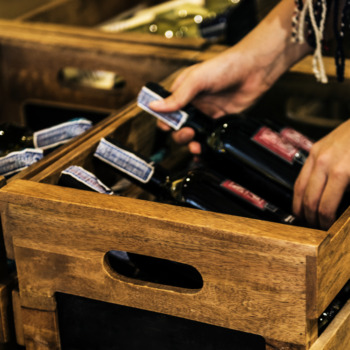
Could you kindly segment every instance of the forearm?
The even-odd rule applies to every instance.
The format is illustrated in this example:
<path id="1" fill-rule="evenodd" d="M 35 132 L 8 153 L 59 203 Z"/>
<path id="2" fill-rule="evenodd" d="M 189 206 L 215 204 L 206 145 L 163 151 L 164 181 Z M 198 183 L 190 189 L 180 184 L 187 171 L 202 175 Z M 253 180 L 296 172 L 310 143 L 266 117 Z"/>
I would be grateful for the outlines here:
<path id="1" fill-rule="evenodd" d="M 295 63 L 307 54 L 311 52 L 312 48 L 306 43 L 302 44 L 291 42 L 292 30 L 292 17 L 295 5 L 293 0 L 282 0 L 259 24 L 256 28 L 252 31 L 240 42 L 229 50 L 233 54 L 237 54 L 238 50 L 248 59 L 253 61 L 251 65 L 253 76 L 261 78 L 261 83 L 265 85 L 266 90 L 286 71 Z"/>

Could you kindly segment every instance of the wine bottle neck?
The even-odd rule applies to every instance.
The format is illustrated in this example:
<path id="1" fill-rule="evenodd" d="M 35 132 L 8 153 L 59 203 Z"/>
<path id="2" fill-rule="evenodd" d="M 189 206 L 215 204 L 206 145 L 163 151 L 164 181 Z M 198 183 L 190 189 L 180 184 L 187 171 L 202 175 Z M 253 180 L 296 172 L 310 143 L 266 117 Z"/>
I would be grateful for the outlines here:
<path id="1" fill-rule="evenodd" d="M 123 173 L 123 175 L 143 188 L 155 195 L 164 195 L 169 192 L 167 185 L 169 176 L 166 170 L 160 166 L 147 161 L 146 159 L 116 144 L 114 140 L 101 139 L 101 140 L 94 154 L 94 156 L 107 164 Z"/>
<path id="2" fill-rule="evenodd" d="M 170 92 L 165 89 L 157 83 L 149 82 L 141 90 L 138 96 L 138 105 L 143 109 L 156 117 L 173 129 L 178 131 L 181 127 L 186 126 L 191 127 L 195 132 L 195 138 L 197 141 L 201 141 L 211 133 L 214 124 L 213 119 L 196 108 L 192 104 L 187 105 L 181 110 L 170 113 L 159 113 L 152 110 L 148 107 L 150 102 L 170 96 Z"/>

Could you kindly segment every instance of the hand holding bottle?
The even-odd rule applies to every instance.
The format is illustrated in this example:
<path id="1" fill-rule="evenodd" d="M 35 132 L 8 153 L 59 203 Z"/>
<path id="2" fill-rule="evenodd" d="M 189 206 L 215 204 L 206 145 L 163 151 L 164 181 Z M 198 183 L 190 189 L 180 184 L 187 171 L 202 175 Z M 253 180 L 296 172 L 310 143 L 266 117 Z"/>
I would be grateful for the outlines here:
<path id="1" fill-rule="evenodd" d="M 207 114 L 215 118 L 228 114 L 238 113 L 250 107 L 262 94 L 268 90 L 281 75 L 292 65 L 312 50 L 307 44 L 297 44 L 291 42 L 291 20 L 295 5 L 292 0 L 283 0 L 271 11 L 260 24 L 237 44 L 218 55 L 214 58 L 188 68 L 177 78 L 171 89 L 173 95 L 163 101 L 151 103 L 150 107 L 158 112 L 170 112 L 180 109 L 190 102 Z M 187 143 L 191 141 L 194 135 L 194 131 L 186 127 L 172 134 L 176 142 Z M 200 153 L 200 147 L 198 143 L 190 142 L 189 146 L 191 153 Z M 164 124 L 158 123 L 162 129 L 169 130 Z"/>
<path id="2" fill-rule="evenodd" d="M 310 224 L 319 226 L 323 229 L 328 229 L 335 220 L 338 207 L 343 196 L 350 182 L 350 119 L 342 124 L 318 142 L 314 144 L 306 161 L 295 183 L 294 192 L 293 210 L 295 214 L 306 219 Z"/>
<path id="3" fill-rule="evenodd" d="M 258 90 L 253 86 L 255 82 L 250 80 L 246 75 L 249 70 L 242 67 L 239 63 L 239 61 L 244 61 L 243 53 L 236 52 L 232 53 L 228 51 L 214 59 L 188 68 L 180 75 L 174 83 L 171 89 L 172 93 L 171 97 L 151 104 L 150 107 L 155 110 L 161 112 L 168 112 L 180 109 L 190 102 L 205 113 L 215 118 L 221 117 L 226 114 L 237 113 L 252 105 L 259 95 Z M 187 143 L 192 140 L 194 136 L 194 132 L 191 128 L 185 127 L 178 131 L 173 133 L 174 140 L 179 143 Z M 198 143 L 191 142 L 189 145 L 191 153 L 200 153 L 200 148 Z M 164 130 L 170 130 L 165 124 L 159 122 L 159 127 Z M 237 64 L 233 65 L 231 61 L 237 61 Z M 244 63 L 248 66 L 248 60 Z M 211 73 L 215 70 L 215 75 Z"/>

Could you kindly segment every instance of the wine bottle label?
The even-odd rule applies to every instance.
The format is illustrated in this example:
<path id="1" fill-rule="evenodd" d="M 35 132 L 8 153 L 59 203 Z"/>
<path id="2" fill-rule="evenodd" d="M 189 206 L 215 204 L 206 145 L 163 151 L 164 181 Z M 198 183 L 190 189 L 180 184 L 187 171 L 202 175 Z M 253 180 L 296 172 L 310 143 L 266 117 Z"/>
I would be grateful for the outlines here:
<path id="1" fill-rule="evenodd" d="M 35 147 L 43 149 L 43 150 L 55 147 L 67 142 L 73 138 L 80 135 L 92 127 L 92 122 L 84 118 L 79 118 L 45 129 L 33 133 L 33 142 Z"/>
<path id="2" fill-rule="evenodd" d="M 285 160 L 290 163 L 293 163 L 293 161 L 298 154 L 299 150 L 280 135 L 276 132 L 267 127 L 263 126 L 259 130 L 252 138 L 253 142 L 254 141 L 266 149 L 277 155 L 281 158 Z"/>
<path id="3" fill-rule="evenodd" d="M 312 141 L 304 135 L 294 129 L 289 127 L 285 127 L 280 131 L 280 135 L 293 145 L 296 147 L 300 148 L 308 152 L 310 151 L 312 146 L 313 146 L 313 141 Z"/>
<path id="4" fill-rule="evenodd" d="M 95 175 L 81 167 L 77 166 L 71 166 L 66 169 L 62 171 L 62 174 L 73 178 L 77 181 L 92 189 L 93 191 L 106 194 L 113 195 L 113 191 L 100 181 Z"/>
<path id="5" fill-rule="evenodd" d="M 219 185 L 228 191 L 239 197 L 245 201 L 249 203 L 255 207 L 263 211 L 268 211 L 274 213 L 280 218 L 280 222 L 286 223 L 290 224 L 294 222 L 296 218 L 292 215 L 283 213 L 278 207 L 268 202 L 262 198 L 253 193 L 247 189 L 236 183 L 231 180 L 225 180 Z"/>
<path id="6" fill-rule="evenodd" d="M 24 169 L 34 163 L 40 160 L 43 156 L 43 151 L 40 149 L 28 149 L 30 148 L 20 151 L 16 152 L 12 152 L 5 156 L 0 158 L 0 175 L 5 176 L 9 176 L 14 174 Z"/>
<path id="7" fill-rule="evenodd" d="M 157 118 L 175 130 L 179 130 L 186 121 L 187 121 L 188 115 L 187 113 L 181 110 L 169 113 L 159 113 L 154 111 L 149 107 L 149 103 L 153 101 L 163 99 L 162 97 L 150 89 L 144 86 L 141 90 L 138 96 L 137 101 L 138 106 L 144 110 Z"/>
<path id="8" fill-rule="evenodd" d="M 264 211 L 269 203 L 267 201 L 256 195 L 240 185 L 230 180 L 225 180 L 219 185 L 242 199 L 247 202 Z"/>
<path id="9" fill-rule="evenodd" d="M 151 178 L 154 172 L 154 167 L 150 164 L 145 161 L 134 154 L 123 149 L 111 143 L 102 138 L 94 154 L 94 156 L 123 172 L 139 181 L 143 183 L 147 183 Z"/>

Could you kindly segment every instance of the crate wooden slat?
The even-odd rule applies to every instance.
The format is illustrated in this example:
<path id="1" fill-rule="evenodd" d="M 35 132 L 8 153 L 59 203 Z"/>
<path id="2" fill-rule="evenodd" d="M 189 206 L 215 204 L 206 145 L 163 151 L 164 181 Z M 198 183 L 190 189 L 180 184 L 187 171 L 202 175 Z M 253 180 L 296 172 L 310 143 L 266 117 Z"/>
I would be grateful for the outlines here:
<path id="1" fill-rule="evenodd" d="M 72 164 L 87 165 L 100 138 L 122 129 L 131 130 L 129 136 L 142 148 L 147 140 L 133 135 L 134 129 L 124 126 L 131 122 L 149 119 L 135 106 L 129 105 L 116 122 L 112 123 L 28 181 L 14 180 L 0 190 L 0 206 L 8 256 L 15 257 L 17 263 L 21 301 L 24 312 L 24 330 L 27 341 L 32 342 L 40 327 L 35 325 L 36 314 L 49 319 L 47 334 L 47 342 L 59 347 L 56 313 L 55 292 L 61 292 L 162 313 L 261 335 L 267 340 L 267 349 L 275 347 L 282 349 L 308 349 L 317 340 L 317 318 L 350 277 L 349 265 L 350 253 L 348 249 L 349 210 L 327 232 L 283 225 L 220 214 L 210 213 L 130 198 L 112 197 L 54 186 L 61 170 Z M 194 266 L 202 275 L 204 282 L 203 289 L 192 291 L 129 280 L 109 270 L 104 263 L 104 254 L 113 249 L 121 250 L 173 260 Z"/>
<path id="2" fill-rule="evenodd" d="M 69 28 L 69 30 L 83 30 L 89 27 L 98 36 L 102 37 L 106 34 L 96 26 L 123 12 L 129 10 L 138 5 L 150 6 L 159 4 L 165 1 L 146 1 L 134 0 L 127 2 L 117 2 L 89 0 L 57 0 L 40 6 L 17 17 L 17 21 L 33 24 L 39 23 L 42 28 L 55 24 L 57 29 L 61 27 Z M 199 50 L 208 44 L 207 40 L 200 38 L 175 38 L 168 39 L 163 36 L 144 33 L 131 33 L 123 32 L 121 33 L 111 33 L 111 37 L 117 40 L 126 40 L 131 42 L 135 42 L 172 47 L 180 47 L 190 49 Z"/>
<path id="3" fill-rule="evenodd" d="M 12 304 L 14 323 L 15 329 L 16 343 L 21 346 L 25 346 L 24 336 L 23 325 L 23 320 L 21 304 L 18 288 L 18 286 L 16 286 L 12 291 Z"/>
<path id="4" fill-rule="evenodd" d="M 0 18 L 5 19 L 9 19 L 13 20 L 20 17 L 36 8 L 40 7 L 45 3 L 49 2 L 51 0 L 34 0 L 29 2 L 25 0 L 18 0 L 11 2 L 5 0 L 1 0 L 3 1 L 0 1 Z"/>

